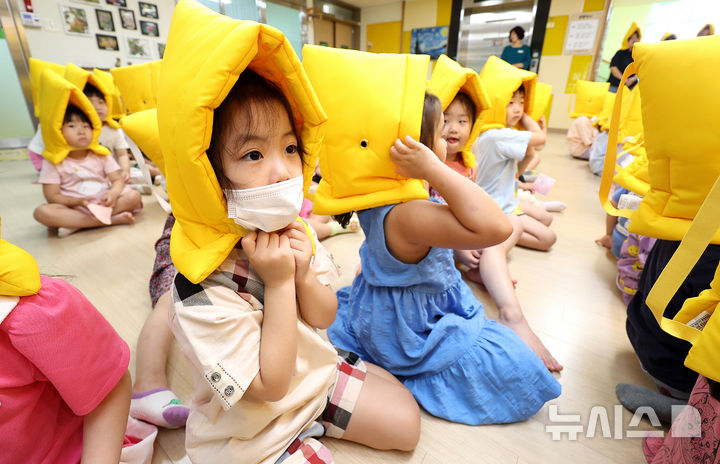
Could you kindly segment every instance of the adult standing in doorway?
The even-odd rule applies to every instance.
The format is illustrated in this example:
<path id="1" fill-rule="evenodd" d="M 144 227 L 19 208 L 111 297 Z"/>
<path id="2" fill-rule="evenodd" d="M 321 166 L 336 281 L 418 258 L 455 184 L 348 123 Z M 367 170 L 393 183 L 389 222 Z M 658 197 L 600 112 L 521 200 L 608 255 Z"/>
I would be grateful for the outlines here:
<path id="1" fill-rule="evenodd" d="M 531 57 L 531 48 L 522 42 L 525 32 L 523 28 L 519 26 L 516 26 L 509 31 L 509 40 L 511 44 L 505 47 L 501 55 L 501 59 L 521 69 L 529 70 Z"/>
<path id="2" fill-rule="evenodd" d="M 615 53 L 610 63 L 610 75 L 608 79 L 610 83 L 610 92 L 616 92 L 620 83 L 623 73 L 628 65 L 633 62 L 632 51 L 634 44 L 641 40 L 641 30 L 637 24 L 633 22 L 623 39 L 622 48 Z M 625 84 L 632 90 L 638 81 L 637 76 L 633 74 L 626 80 Z"/>

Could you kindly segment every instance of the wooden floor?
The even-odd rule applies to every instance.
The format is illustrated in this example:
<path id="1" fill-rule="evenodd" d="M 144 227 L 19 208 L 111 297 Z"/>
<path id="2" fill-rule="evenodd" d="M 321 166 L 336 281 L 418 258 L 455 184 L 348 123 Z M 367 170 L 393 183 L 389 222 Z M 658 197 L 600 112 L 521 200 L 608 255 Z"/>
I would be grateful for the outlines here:
<path id="1" fill-rule="evenodd" d="M 398 463 L 528 463 L 644 463 L 640 438 L 615 439 L 618 433 L 653 429 L 646 420 L 638 427 L 627 427 L 632 416 L 626 411 L 616 418 L 615 384 L 622 382 L 652 386 L 642 373 L 625 333 L 625 309 L 615 284 L 616 268 L 611 256 L 592 241 L 604 232 L 605 217 L 597 198 L 599 179 L 591 174 L 585 162 L 572 159 L 566 154 L 563 134 L 551 134 L 539 169 L 558 180 L 548 198 L 566 201 L 568 209 L 555 215 L 553 226 L 559 241 L 548 254 L 515 248 L 511 253 L 510 266 L 513 276 L 520 281 L 516 290 L 530 324 L 566 369 L 557 377 L 562 385 L 562 395 L 524 423 L 473 427 L 451 423 L 423 413 L 421 440 L 413 453 L 381 452 L 338 440 L 324 439 L 339 464 Z M 161 232 L 166 216 L 153 197 L 144 196 L 145 208 L 134 225 L 84 231 L 61 239 L 49 236 L 47 230 L 32 219 L 32 210 L 43 201 L 40 186 L 32 183 L 38 177 L 28 160 L 0 162 L 0 215 L 2 219 L 2 237 L 28 250 L 37 260 L 43 273 L 64 278 L 84 292 L 128 343 L 134 353 L 129 369 L 134 373 L 136 339 L 151 307 L 147 287 L 154 259 L 153 245 Z M 325 242 L 344 272 L 335 288 L 349 284 L 359 262 L 358 249 L 362 241 L 362 233 L 334 236 Z M 153 464 L 187 462 L 183 446 L 183 430 L 160 431 Z M 178 347 L 174 346 L 168 368 L 171 386 L 184 402 L 190 399 L 192 385 L 185 361 Z M 606 408 L 610 435 L 604 438 L 599 421 L 594 436 L 586 438 L 591 408 L 598 406 Z M 545 426 L 552 425 L 583 425 L 577 440 L 568 440 L 567 433 L 555 442 Z M 550 405 L 556 405 L 559 414 L 580 414 L 580 421 L 550 422 Z M 489 318 L 498 316 L 485 291 L 470 283 L 477 297 L 484 302 Z"/>

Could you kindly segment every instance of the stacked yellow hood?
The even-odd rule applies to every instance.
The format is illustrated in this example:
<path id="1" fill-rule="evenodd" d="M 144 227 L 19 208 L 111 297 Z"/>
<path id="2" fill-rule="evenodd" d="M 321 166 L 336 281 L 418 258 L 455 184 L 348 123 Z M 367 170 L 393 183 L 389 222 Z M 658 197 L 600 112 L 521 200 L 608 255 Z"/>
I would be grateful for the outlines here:
<path id="1" fill-rule="evenodd" d="M 507 107 L 515 91 L 522 85 L 525 90 L 525 113 L 532 114 L 537 77 L 535 73 L 519 69 L 495 56 L 491 56 L 481 71 L 479 76 L 485 90 L 490 98 L 491 108 L 484 110 L 480 116 L 481 122 L 480 133 L 490 129 L 506 127 L 507 113 Z"/>
<path id="2" fill-rule="evenodd" d="M 581 116 L 585 116 L 589 118 L 600 115 L 603 109 L 610 84 L 609 82 L 594 82 L 582 80 L 577 80 L 575 88 L 575 105 L 574 110 L 570 114 L 571 119 Z"/>
<path id="3" fill-rule="evenodd" d="M 5 240 L 0 239 L 0 295 L 7 296 L 26 296 L 36 294 L 39 290 L 41 285 L 38 265 L 29 253 Z"/>
<path id="4" fill-rule="evenodd" d="M 108 102 L 109 116 L 114 119 L 121 119 L 125 114 L 125 110 L 124 105 L 121 99 L 120 93 L 115 83 L 111 73 L 95 68 L 92 72 L 110 94 Z"/>
<path id="5" fill-rule="evenodd" d="M 64 76 L 66 80 L 79 88 L 83 90 L 86 84 L 89 83 L 98 89 L 103 95 L 108 108 L 108 112 L 106 118 L 102 121 L 112 128 L 119 128 L 119 124 L 112 117 L 114 109 L 113 106 L 113 96 L 114 86 L 109 86 L 107 82 L 102 78 L 69 62 L 65 68 Z"/>
<path id="6" fill-rule="evenodd" d="M 154 108 L 137 112 L 124 117 L 120 120 L 120 124 L 123 130 L 138 146 L 142 151 L 158 168 L 165 177 L 165 162 L 162 153 L 157 117 L 157 109 Z"/>
<path id="7" fill-rule="evenodd" d="M 314 211 L 320 214 L 337 214 L 428 197 L 421 180 L 404 178 L 395 173 L 395 166 L 390 159 L 389 150 L 396 139 L 408 135 L 417 140 L 420 134 L 429 56 L 421 55 L 378 54 L 306 45 L 303 49 L 303 64 L 323 106 L 329 117 L 325 141 L 321 150 L 320 167 L 323 177 L 314 196 Z"/>
<path id="8" fill-rule="evenodd" d="M 157 111 L 157 117 L 167 180 L 167 187 L 176 221 L 171 238 L 171 256 L 180 273 L 194 283 L 202 281 L 219 266 L 246 231 L 227 217 L 227 206 L 222 191 L 206 153 L 212 134 L 214 109 L 221 104 L 243 71 L 249 68 L 278 86 L 290 102 L 296 126 L 306 150 L 305 189 L 309 186 L 322 140 L 323 124 L 327 119 L 297 56 L 288 40 L 275 28 L 249 21 L 240 21 L 215 13 L 194 1 L 180 0 L 174 10 L 160 77 Z"/>
<path id="9" fill-rule="evenodd" d="M 132 114 L 136 112 L 157 107 L 158 89 L 162 59 L 152 62 L 115 68 L 110 70 L 128 113 Z"/>
<path id="10" fill-rule="evenodd" d="M 39 118 L 40 112 L 40 105 L 39 92 L 42 73 L 48 68 L 63 77 L 65 66 L 58 64 L 33 58 L 29 58 L 29 66 L 31 86 L 31 92 L 34 105 L 35 116 Z"/>
<path id="11" fill-rule="evenodd" d="M 435 64 L 428 86 L 428 91 L 439 97 L 442 103 L 442 108 L 444 112 L 455 98 L 458 93 L 462 92 L 470 97 L 475 105 L 476 109 L 475 120 L 468 141 L 462 149 L 462 158 L 465 166 L 471 169 L 475 169 L 475 157 L 471 150 L 474 143 L 480 133 L 480 115 L 483 110 L 490 108 L 489 98 L 482 86 L 477 72 L 470 68 L 465 68 L 445 55 L 441 55 Z"/>
<path id="12" fill-rule="evenodd" d="M 39 96 L 40 108 L 39 116 L 45 148 L 42 154 L 46 159 L 55 164 L 59 163 L 67 156 L 70 151 L 82 148 L 87 148 L 100 155 L 110 155 L 109 149 L 98 144 L 98 139 L 102 127 L 102 123 L 92 105 L 81 89 L 71 83 L 50 69 L 46 69 L 41 75 Z M 86 147 L 71 147 L 67 142 L 62 134 L 63 119 L 69 103 L 75 105 L 86 114 L 91 122 L 93 131 L 91 144 Z"/>
<path id="13" fill-rule="evenodd" d="M 630 49 L 629 41 L 630 37 L 636 32 L 638 36 L 638 41 L 641 40 L 642 36 L 640 28 L 635 22 L 633 22 L 623 38 L 622 47 L 620 47 L 624 50 Z"/>

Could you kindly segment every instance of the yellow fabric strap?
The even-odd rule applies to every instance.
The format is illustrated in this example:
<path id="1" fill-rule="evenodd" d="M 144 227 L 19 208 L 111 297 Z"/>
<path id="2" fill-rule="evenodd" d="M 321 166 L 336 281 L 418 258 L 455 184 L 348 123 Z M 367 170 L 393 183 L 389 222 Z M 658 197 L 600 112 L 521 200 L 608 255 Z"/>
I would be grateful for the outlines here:
<path id="1" fill-rule="evenodd" d="M 619 123 L 622 106 L 622 91 L 626 80 L 630 75 L 635 74 L 635 66 L 632 62 L 625 70 L 621 79 L 616 96 L 611 118 L 611 124 L 609 130 L 609 136 L 599 194 L 600 203 L 608 214 L 615 216 L 631 217 L 635 210 L 625 209 L 618 209 L 611 204 L 609 196 L 610 190 L 615 174 L 615 168 L 618 154 L 617 149 L 617 143 L 619 128 Z"/>
<path id="2" fill-rule="evenodd" d="M 301 221 L 304 226 L 305 230 L 307 234 L 310 238 L 311 239 L 312 247 L 313 252 L 312 253 L 314 257 L 316 253 L 316 247 L 315 242 L 312 231 L 309 225 L 304 219 L 299 216 L 298 217 L 297 219 Z"/>
<path id="3" fill-rule="evenodd" d="M 680 245 L 654 285 L 647 298 L 646 303 L 653 313 L 661 328 L 668 333 L 693 343 L 700 337 L 701 331 L 676 320 L 667 319 L 663 315 L 666 307 L 701 256 L 720 226 L 720 210 L 717 206 L 720 202 L 720 177 L 718 177 L 682 240 Z"/>
<path id="4" fill-rule="evenodd" d="M 630 153 L 644 145 L 644 141 L 638 144 L 631 147 L 622 151 L 616 155 L 616 168 L 624 169 L 623 168 L 623 167 L 618 164 L 617 163 L 617 158 L 619 158 L 628 153 Z"/>

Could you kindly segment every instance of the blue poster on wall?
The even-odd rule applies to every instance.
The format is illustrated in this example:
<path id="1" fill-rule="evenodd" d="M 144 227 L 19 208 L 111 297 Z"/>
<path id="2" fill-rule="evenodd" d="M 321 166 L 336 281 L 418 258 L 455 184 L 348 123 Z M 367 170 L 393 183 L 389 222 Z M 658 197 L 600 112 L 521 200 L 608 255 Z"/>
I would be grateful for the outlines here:
<path id="1" fill-rule="evenodd" d="M 438 27 L 422 28 L 412 29 L 411 36 L 411 41 L 410 52 L 417 54 L 429 54 L 432 59 L 437 59 L 442 54 L 447 52 L 447 47 L 449 28 L 448 26 L 440 26 Z"/>

